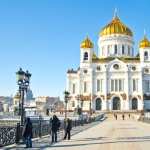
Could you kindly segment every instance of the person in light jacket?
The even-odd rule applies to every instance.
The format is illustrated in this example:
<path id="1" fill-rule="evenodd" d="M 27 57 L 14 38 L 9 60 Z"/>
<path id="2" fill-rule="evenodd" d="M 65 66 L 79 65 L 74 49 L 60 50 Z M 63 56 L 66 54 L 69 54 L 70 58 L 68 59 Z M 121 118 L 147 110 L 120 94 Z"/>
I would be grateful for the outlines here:
<path id="1" fill-rule="evenodd" d="M 72 128 L 72 120 L 68 118 L 65 123 L 65 132 L 64 141 L 68 136 L 68 140 L 70 140 L 71 136 L 71 133 L 70 132 Z"/>

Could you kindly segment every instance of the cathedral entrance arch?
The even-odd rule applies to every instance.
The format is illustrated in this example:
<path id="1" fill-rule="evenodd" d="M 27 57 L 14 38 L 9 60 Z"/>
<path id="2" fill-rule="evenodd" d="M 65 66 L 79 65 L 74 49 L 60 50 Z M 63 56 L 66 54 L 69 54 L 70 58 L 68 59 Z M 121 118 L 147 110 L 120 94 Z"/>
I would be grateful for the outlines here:
<path id="1" fill-rule="evenodd" d="M 120 110 L 121 109 L 121 105 L 120 98 L 118 97 L 114 97 L 113 99 L 113 103 L 112 107 L 113 105 L 112 109 L 115 110 Z"/>
<path id="2" fill-rule="evenodd" d="M 97 111 L 102 109 L 102 100 L 99 98 L 97 98 L 95 102 L 96 106 L 96 109 Z"/>
<path id="3" fill-rule="evenodd" d="M 133 98 L 132 101 L 132 110 L 137 110 L 138 108 L 138 102 L 137 98 Z"/>

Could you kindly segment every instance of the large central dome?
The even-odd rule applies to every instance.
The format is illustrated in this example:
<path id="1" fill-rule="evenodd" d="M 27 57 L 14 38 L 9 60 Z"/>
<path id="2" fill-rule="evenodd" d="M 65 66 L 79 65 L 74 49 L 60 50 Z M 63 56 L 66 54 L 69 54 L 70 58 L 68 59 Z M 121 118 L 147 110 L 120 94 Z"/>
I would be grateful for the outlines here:
<path id="1" fill-rule="evenodd" d="M 131 36 L 133 36 L 133 34 L 131 30 L 125 25 L 122 23 L 118 17 L 119 16 L 115 16 L 111 22 L 104 27 L 103 28 L 100 33 L 100 36 L 102 36 L 114 34 L 121 34 Z"/>

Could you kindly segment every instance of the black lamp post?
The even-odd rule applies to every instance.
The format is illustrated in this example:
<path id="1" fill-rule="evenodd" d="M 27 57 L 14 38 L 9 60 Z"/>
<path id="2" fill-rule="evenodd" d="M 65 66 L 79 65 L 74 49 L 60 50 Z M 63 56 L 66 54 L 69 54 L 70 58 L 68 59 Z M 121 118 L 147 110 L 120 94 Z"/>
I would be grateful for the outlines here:
<path id="1" fill-rule="evenodd" d="M 83 99 L 81 99 L 81 108 L 83 112 Z"/>
<path id="2" fill-rule="evenodd" d="M 83 125 L 83 101 L 84 103 L 82 96 L 81 97 L 81 125 Z"/>
<path id="3" fill-rule="evenodd" d="M 89 109 L 89 113 L 91 117 L 91 102 L 90 100 Z"/>
<path id="4" fill-rule="evenodd" d="M 81 95 L 77 95 L 77 102 L 78 100 L 77 111 L 78 115 L 81 115 L 81 109 L 79 105 Z"/>
<path id="5" fill-rule="evenodd" d="M 28 91 L 27 90 L 29 86 L 31 74 L 27 71 L 25 73 L 22 69 L 21 67 L 18 72 L 16 72 L 18 87 L 19 85 L 19 91 L 21 96 L 20 103 L 19 107 L 22 107 L 18 109 L 21 110 L 21 114 L 20 112 L 21 118 L 21 126 L 25 125 L 24 124 L 24 118 L 25 118 L 24 114 L 25 116 L 24 111 L 24 93 Z"/>
<path id="6" fill-rule="evenodd" d="M 67 118 L 67 105 L 70 93 L 68 91 L 64 91 L 64 95 L 65 105 L 65 121 Z"/>
<path id="7" fill-rule="evenodd" d="M 80 97 L 81 96 L 77 95 L 77 103 L 78 101 L 77 108 L 77 114 L 79 114 L 79 103 Z"/>

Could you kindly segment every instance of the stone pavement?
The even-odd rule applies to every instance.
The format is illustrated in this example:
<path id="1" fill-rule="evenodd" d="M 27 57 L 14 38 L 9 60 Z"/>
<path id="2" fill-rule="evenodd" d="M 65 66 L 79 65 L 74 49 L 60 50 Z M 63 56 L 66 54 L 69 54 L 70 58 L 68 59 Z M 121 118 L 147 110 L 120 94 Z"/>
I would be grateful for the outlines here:
<path id="1" fill-rule="evenodd" d="M 145 123 L 137 121 L 133 118 L 126 120 L 122 120 L 120 116 L 118 121 L 112 118 L 107 120 L 103 122 L 97 122 L 94 124 L 90 124 L 85 126 L 81 126 L 81 127 L 77 129 L 77 128 L 72 131 L 74 135 L 72 137 L 70 141 L 67 140 L 58 142 L 58 143 L 51 145 L 50 146 L 49 140 L 50 142 L 49 138 L 43 138 L 37 141 L 33 142 L 33 148 L 31 149 L 46 150 L 79 150 L 77 149 L 84 150 L 135 150 L 149 150 L 150 148 L 150 124 Z M 21 147 L 18 147 L 8 148 L 12 150 L 19 150 L 23 149 L 24 145 L 19 146 Z M 74 134 L 78 132 L 80 133 L 76 134 Z"/>
<path id="2" fill-rule="evenodd" d="M 41 138 L 35 139 L 33 141 L 33 148 L 31 149 L 38 150 L 43 149 L 47 147 L 50 147 L 51 143 L 51 139 L 49 135 Z M 71 134 L 74 135 L 78 133 L 84 131 L 82 130 L 86 130 L 100 123 L 98 122 L 94 122 L 89 124 L 85 124 L 82 126 L 78 126 L 73 128 Z M 2 149 L 11 150 L 23 150 L 25 146 L 26 145 L 22 144 L 18 145 L 14 144 L 15 145 L 7 146 L 4 148 Z M 64 131 L 60 131 L 62 132 L 59 132 L 58 137 L 58 141 L 61 141 L 64 136 Z"/>
<path id="3" fill-rule="evenodd" d="M 129 119 L 131 120 L 107 120 L 102 123 L 101 123 L 78 134 L 74 135 L 70 141 L 62 141 L 56 144 L 55 144 L 48 148 L 45 148 L 45 150 L 79 150 L 77 149 L 84 150 L 121 150 L 150 150 L 150 124 L 148 124 L 136 121 L 137 120 L 133 120 Z"/>

